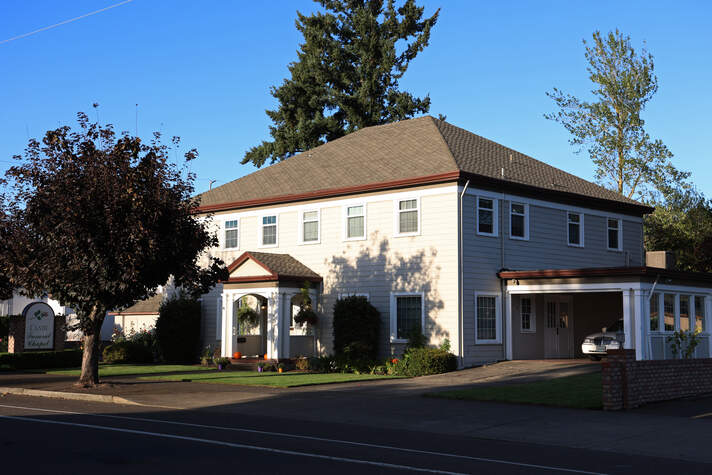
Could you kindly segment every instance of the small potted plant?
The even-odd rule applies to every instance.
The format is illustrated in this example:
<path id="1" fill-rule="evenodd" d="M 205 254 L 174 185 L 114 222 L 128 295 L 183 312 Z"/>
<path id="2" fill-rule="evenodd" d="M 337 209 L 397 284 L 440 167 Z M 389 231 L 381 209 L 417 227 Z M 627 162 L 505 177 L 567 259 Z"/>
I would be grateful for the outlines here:
<path id="1" fill-rule="evenodd" d="M 266 362 L 259 362 L 257 366 L 258 373 L 263 373 L 267 364 Z"/>
<path id="2" fill-rule="evenodd" d="M 227 368 L 230 364 L 230 359 L 226 357 L 221 357 L 216 359 L 215 358 L 215 362 L 219 371 L 220 371 Z"/>
<path id="3" fill-rule="evenodd" d="M 279 363 L 277 368 L 279 373 L 283 373 L 286 369 L 286 365 L 283 363 Z"/>

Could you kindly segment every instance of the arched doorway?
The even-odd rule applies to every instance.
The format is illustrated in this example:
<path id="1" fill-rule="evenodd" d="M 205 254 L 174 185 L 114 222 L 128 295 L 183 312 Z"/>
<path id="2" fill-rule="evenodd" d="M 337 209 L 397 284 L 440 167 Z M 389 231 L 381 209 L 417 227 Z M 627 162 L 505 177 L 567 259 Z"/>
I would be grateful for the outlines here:
<path id="1" fill-rule="evenodd" d="M 236 298 L 232 306 L 233 311 L 232 320 L 233 353 L 239 352 L 245 357 L 252 357 L 263 356 L 268 352 L 267 343 L 267 313 L 268 301 L 264 296 L 256 294 L 245 294 Z M 248 308 L 254 310 L 258 316 L 258 322 L 251 322 L 245 319 L 240 318 L 241 309 Z"/>

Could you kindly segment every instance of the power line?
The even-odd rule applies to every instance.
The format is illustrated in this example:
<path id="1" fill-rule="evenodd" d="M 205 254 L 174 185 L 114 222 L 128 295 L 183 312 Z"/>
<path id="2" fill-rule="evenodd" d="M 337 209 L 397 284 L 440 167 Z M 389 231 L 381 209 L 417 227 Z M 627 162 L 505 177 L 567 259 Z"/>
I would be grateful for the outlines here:
<path id="1" fill-rule="evenodd" d="M 8 43 L 12 41 L 20 39 L 51 29 L 70 23 L 74 22 L 87 17 L 115 8 L 134 1 L 135 0 L 125 0 L 120 2 L 92 12 L 81 15 L 77 17 L 73 18 L 51 25 L 26 33 L 10 38 L 0 41 L 0 44 Z"/>

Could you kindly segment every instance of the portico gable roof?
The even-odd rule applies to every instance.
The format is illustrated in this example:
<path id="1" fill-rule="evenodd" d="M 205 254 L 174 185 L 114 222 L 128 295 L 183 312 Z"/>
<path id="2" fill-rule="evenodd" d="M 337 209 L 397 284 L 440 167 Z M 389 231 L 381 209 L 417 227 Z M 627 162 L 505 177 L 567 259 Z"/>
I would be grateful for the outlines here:
<path id="1" fill-rule="evenodd" d="M 226 283 L 270 282 L 282 281 L 318 283 L 322 281 L 322 277 L 293 257 L 287 254 L 282 254 L 247 251 L 228 266 L 229 278 Z"/>

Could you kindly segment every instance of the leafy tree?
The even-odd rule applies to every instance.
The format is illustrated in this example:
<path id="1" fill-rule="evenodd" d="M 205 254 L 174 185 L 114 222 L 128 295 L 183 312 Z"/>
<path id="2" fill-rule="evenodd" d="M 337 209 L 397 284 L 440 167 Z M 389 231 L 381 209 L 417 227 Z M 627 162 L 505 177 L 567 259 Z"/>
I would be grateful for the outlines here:
<path id="1" fill-rule="evenodd" d="M 73 132 L 67 125 L 47 132 L 41 142 L 31 139 L 23 156 L 16 156 L 20 163 L 10 168 L 6 175 L 14 191 L 8 207 L 9 215 L 6 232 L 10 239 L 2 262 L 13 284 L 34 295 L 46 292 L 76 311 L 85 339 L 80 384 L 91 385 L 98 383 L 99 333 L 106 311 L 125 307 L 154 294 L 157 286 L 165 284 L 171 276 L 191 294 L 205 292 L 215 281 L 227 277 L 223 262 L 210 257 L 207 268 L 198 265 L 203 252 L 218 242 L 195 214 L 197 204 L 192 198 L 194 176 L 168 162 L 170 148 L 161 143 L 159 134 L 148 144 L 123 132 L 118 138 L 112 127 L 90 122 L 84 113 L 78 113 L 79 129 Z M 186 162 L 197 158 L 197 152 L 192 150 L 185 154 Z"/>
<path id="2" fill-rule="evenodd" d="M 406 119 L 429 110 L 430 98 L 421 99 L 399 89 L 399 80 L 405 73 L 411 60 L 428 45 L 431 29 L 437 21 L 439 10 L 429 18 L 422 19 L 424 8 L 416 6 L 415 0 L 406 0 L 402 6 L 396 8 L 394 0 L 317 0 L 327 12 L 305 16 L 298 12 L 296 26 L 305 39 L 298 52 L 298 60 L 289 64 L 290 77 L 279 86 L 271 88 L 271 94 L 279 103 L 278 109 L 265 111 L 274 124 L 270 127 L 271 141 L 265 141 L 249 150 L 242 161 L 260 167 L 268 160 L 272 163 L 340 137 L 361 128 Z"/>
<path id="3" fill-rule="evenodd" d="M 651 138 L 645 130 L 641 114 L 658 89 L 658 82 L 654 72 L 654 58 L 644 47 L 639 53 L 633 48 L 629 37 L 616 30 L 604 36 L 597 30 L 593 35 L 593 44 L 584 41 L 589 77 L 594 86 L 592 92 L 594 100 L 589 102 L 555 88 L 548 94 L 560 109 L 557 113 L 545 114 L 546 118 L 561 123 L 572 135 L 570 143 L 581 148 L 587 146 L 590 157 L 596 166 L 596 177 L 598 181 L 628 197 L 641 197 L 655 195 L 660 187 L 683 182 L 689 177 L 689 173 L 677 170 L 670 161 L 672 154 L 661 140 Z"/>
<path id="4" fill-rule="evenodd" d="M 156 323 L 156 337 L 159 350 L 164 361 L 175 363 L 194 363 L 199 356 L 200 344 L 201 303 L 194 298 L 183 296 L 177 298 L 164 301 L 159 310 L 159 316 Z"/>
<path id="5" fill-rule="evenodd" d="M 10 299 L 13 295 L 14 286 L 8 276 L 8 270 L 5 261 L 10 258 L 8 250 L 8 246 L 10 238 L 9 229 L 9 216 L 6 211 L 5 198 L 4 194 L 0 192 L 0 300 L 5 300 Z M 0 177 L 0 186 L 5 186 L 5 181 Z"/>
<path id="6" fill-rule="evenodd" d="M 676 267 L 680 270 L 702 272 L 712 272 L 712 203 L 701 194 L 693 190 L 666 190 L 665 199 L 659 202 L 655 202 L 655 212 L 645 217 L 644 223 L 645 235 L 645 248 L 649 250 L 671 250 L 675 256 Z"/>

